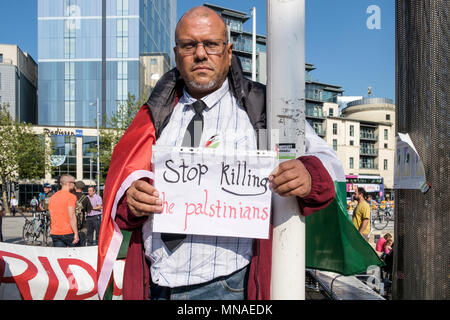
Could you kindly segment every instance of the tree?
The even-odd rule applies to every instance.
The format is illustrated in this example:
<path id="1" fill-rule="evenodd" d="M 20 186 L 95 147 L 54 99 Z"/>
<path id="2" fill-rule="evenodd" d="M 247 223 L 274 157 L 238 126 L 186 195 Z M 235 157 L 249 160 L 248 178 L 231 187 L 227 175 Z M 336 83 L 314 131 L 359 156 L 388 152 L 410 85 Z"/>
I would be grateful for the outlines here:
<path id="1" fill-rule="evenodd" d="M 105 117 L 105 125 L 100 128 L 100 178 L 102 184 L 105 181 L 114 148 L 122 137 L 125 131 L 131 124 L 136 114 L 144 103 L 143 101 L 136 99 L 135 95 L 128 93 L 127 101 L 123 103 L 119 103 L 117 111 L 112 114 L 110 118 Z M 97 156 L 97 148 L 96 145 L 88 149 L 93 155 L 95 160 Z"/>
<path id="2" fill-rule="evenodd" d="M 9 212 L 6 186 L 13 181 L 24 180 L 35 180 L 42 179 L 45 175 L 45 171 L 50 168 L 50 151 L 45 146 L 45 140 L 44 136 L 35 134 L 31 124 L 18 122 L 11 117 L 8 104 L 4 104 L 0 106 L 0 181 L 2 185 L 2 199 L 8 213 Z"/>

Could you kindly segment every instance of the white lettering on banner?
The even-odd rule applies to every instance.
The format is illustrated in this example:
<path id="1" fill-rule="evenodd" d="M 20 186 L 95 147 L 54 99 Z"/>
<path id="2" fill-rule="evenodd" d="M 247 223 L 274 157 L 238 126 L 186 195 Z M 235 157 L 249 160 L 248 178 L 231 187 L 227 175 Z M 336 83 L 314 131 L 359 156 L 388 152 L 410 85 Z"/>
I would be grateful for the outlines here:
<path id="1" fill-rule="evenodd" d="M 37 247 L 5 243 L 0 243 L 0 300 L 22 299 L 27 300 L 98 300 L 97 285 L 97 246 L 74 248 Z M 113 299 L 122 299 L 122 283 L 124 264 L 124 260 L 117 260 L 114 266 L 114 282 Z"/>
<path id="2" fill-rule="evenodd" d="M 255 238 L 267 239 L 269 235 L 271 192 L 269 185 L 268 176 L 276 166 L 276 153 L 265 151 L 232 151 L 228 153 L 215 149 L 176 148 L 163 146 L 154 146 L 152 163 L 155 171 L 155 188 L 160 192 L 163 209 L 163 213 L 153 215 L 153 231 L 174 233 Z"/>

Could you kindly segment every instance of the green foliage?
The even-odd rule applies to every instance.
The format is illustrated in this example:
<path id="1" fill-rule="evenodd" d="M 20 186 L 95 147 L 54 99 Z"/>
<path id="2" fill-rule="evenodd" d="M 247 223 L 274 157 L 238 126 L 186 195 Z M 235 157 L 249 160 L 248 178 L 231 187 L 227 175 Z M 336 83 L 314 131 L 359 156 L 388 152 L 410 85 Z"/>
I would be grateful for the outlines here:
<path id="1" fill-rule="evenodd" d="M 25 180 L 36 180 L 44 178 L 46 168 L 49 168 L 50 150 L 45 149 L 45 140 L 43 135 L 38 135 L 34 133 L 31 124 L 21 123 L 13 119 L 10 114 L 8 105 L 4 104 L 0 106 L 0 181 L 3 187 L 12 181 Z M 6 198 L 5 188 L 3 188 L 3 198 L 4 202 Z"/>

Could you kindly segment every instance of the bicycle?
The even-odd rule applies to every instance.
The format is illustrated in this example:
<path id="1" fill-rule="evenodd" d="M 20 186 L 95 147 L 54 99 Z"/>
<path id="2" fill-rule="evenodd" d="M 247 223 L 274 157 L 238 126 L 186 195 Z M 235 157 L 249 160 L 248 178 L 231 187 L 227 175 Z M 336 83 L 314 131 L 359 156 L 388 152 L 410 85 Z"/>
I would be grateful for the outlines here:
<path id="1" fill-rule="evenodd" d="M 377 209 L 372 211 L 371 217 L 373 227 L 377 230 L 382 230 L 388 226 L 389 221 L 393 220 L 393 218 L 389 210 L 383 210 L 378 207 Z"/>
<path id="2" fill-rule="evenodd" d="M 50 236 L 50 217 L 48 212 L 41 212 L 37 214 L 37 218 L 35 212 L 33 212 L 33 219 L 28 219 L 24 216 L 25 220 L 25 224 L 24 224 L 22 233 L 22 237 L 26 245 L 31 243 L 35 244 L 36 240 L 42 235 L 42 244 L 46 246 L 48 245 L 48 240 Z"/>

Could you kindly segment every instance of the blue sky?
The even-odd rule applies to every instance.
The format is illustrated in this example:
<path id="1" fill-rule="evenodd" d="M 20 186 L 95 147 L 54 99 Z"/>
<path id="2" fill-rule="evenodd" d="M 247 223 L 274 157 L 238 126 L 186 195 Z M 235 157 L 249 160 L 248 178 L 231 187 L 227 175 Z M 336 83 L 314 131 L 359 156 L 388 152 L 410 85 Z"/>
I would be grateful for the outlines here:
<path id="1" fill-rule="evenodd" d="M 372 86 L 372 96 L 395 99 L 395 5 L 394 0 L 306 0 L 306 61 L 315 65 L 317 69 L 312 72 L 313 79 L 323 82 L 342 86 L 345 91 L 344 95 L 367 95 L 367 87 Z M 29 52 L 37 62 L 37 0 L 0 0 L 0 43 L 17 44 L 24 51 Z M 191 6 L 201 5 L 206 2 L 250 13 L 251 7 L 256 6 L 257 12 L 257 33 L 266 35 L 266 0 L 210 0 L 206 1 L 190 0 L 178 0 L 177 14 L 179 18 Z M 377 5 L 381 11 L 381 29 L 368 29 L 366 23 L 371 14 L 365 12 L 370 5 Z M 251 32 L 252 26 L 250 19 L 243 28 Z"/>

